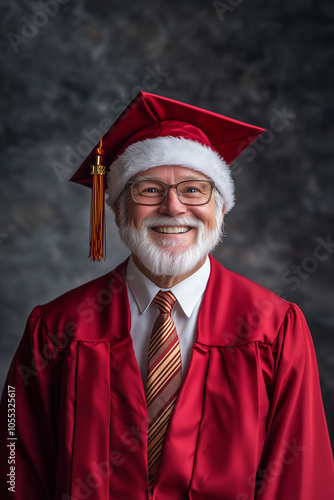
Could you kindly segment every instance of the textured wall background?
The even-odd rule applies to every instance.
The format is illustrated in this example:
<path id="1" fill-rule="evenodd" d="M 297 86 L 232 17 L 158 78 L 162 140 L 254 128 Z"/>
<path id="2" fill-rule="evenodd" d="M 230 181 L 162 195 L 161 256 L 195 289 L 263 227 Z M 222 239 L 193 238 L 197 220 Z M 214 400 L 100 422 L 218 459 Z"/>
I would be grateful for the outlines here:
<path id="1" fill-rule="evenodd" d="M 267 128 L 268 132 L 232 165 L 236 185 L 237 205 L 226 219 L 226 239 L 215 255 L 224 265 L 279 293 L 301 307 L 311 328 L 317 353 L 324 401 L 331 434 L 334 440 L 334 289 L 334 249 L 329 243 L 334 239 L 333 160 L 334 156 L 333 115 L 333 53 L 334 5 L 330 0 L 283 0 L 276 2 L 261 0 L 228 0 L 217 2 L 194 0 L 145 1 L 59 0 L 1 0 L 1 66 L 2 75 L 1 178 L 0 250 L 2 262 L 1 341 L 1 386 L 22 333 L 28 315 L 34 305 L 46 302 L 69 289 L 106 272 L 125 258 L 127 252 L 121 244 L 110 213 L 108 217 L 108 260 L 99 264 L 88 261 L 89 190 L 66 182 L 76 167 L 105 130 L 107 119 L 114 120 L 130 99 L 140 90 L 157 93 Z"/>

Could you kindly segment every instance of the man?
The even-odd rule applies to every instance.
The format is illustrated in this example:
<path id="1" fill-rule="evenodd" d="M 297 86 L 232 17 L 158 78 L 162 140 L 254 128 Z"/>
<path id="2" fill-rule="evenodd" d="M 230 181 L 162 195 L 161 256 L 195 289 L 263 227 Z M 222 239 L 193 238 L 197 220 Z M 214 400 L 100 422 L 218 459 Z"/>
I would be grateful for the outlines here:
<path id="1" fill-rule="evenodd" d="M 233 184 L 228 164 L 264 130 L 158 96 L 140 93 L 106 134 L 96 151 L 97 159 L 90 174 L 94 151 L 71 180 L 93 186 L 91 259 L 101 259 L 103 216 L 101 197 L 104 187 L 104 165 L 110 165 L 107 182 L 108 203 L 114 210 L 121 237 L 132 253 L 129 259 L 107 275 L 71 291 L 48 304 L 34 308 L 11 368 L 3 396 L 2 429 L 9 429 L 1 446 L 2 471 L 6 471 L 7 480 L 2 489 L 2 498 L 37 500 L 121 499 L 190 500 L 328 500 L 333 498 L 333 463 L 321 396 L 313 344 L 305 320 L 298 307 L 223 267 L 209 255 L 220 240 L 224 215 L 234 206 Z M 7 390 L 11 400 L 16 400 L 15 428 L 7 423 Z M 8 457 L 14 460 L 11 470 Z"/>

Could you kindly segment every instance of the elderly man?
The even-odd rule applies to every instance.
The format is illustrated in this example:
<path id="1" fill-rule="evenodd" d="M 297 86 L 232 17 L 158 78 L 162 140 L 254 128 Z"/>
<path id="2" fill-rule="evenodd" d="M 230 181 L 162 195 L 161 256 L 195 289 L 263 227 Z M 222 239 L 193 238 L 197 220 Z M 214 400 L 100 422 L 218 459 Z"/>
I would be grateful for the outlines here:
<path id="1" fill-rule="evenodd" d="M 224 215 L 234 204 L 233 185 L 228 164 L 264 130 L 161 97 L 140 92 L 104 137 L 96 151 L 97 160 L 94 164 L 94 151 L 71 180 L 93 186 L 91 259 L 102 257 L 104 164 L 110 165 L 107 181 L 108 204 L 114 209 L 121 237 L 132 253 L 130 258 L 109 274 L 82 286 L 33 311 L 9 373 L 2 404 L 2 430 L 9 429 L 1 448 L 2 473 L 8 479 L 2 489 L 2 497 L 29 500 L 133 499 L 176 500 L 329 500 L 333 498 L 333 463 L 319 385 L 314 348 L 304 317 L 296 305 L 289 303 L 256 284 L 224 268 L 209 254 L 220 240 Z M 15 426 L 7 424 L 7 398 L 16 402 Z"/>

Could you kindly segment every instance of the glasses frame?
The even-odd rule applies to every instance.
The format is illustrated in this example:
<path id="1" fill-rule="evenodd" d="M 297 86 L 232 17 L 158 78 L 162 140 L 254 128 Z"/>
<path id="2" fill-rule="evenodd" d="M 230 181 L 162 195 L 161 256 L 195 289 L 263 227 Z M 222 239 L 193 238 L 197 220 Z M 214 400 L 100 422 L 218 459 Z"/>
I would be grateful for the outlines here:
<path id="1" fill-rule="evenodd" d="M 215 188 L 215 182 L 211 180 L 203 179 L 193 179 L 181 181 L 178 183 L 170 185 L 165 183 L 161 181 L 149 179 L 141 179 L 130 181 L 126 184 L 124 189 L 131 188 L 131 194 L 133 201 L 137 204 L 147 206 L 154 206 L 161 205 L 165 200 L 168 193 L 171 188 L 175 189 L 178 199 L 181 204 L 189 206 L 201 206 L 205 205 L 209 203 L 212 197 L 212 193 Z M 210 195 L 207 201 L 203 203 L 196 204 L 192 203 L 185 203 L 180 199 L 180 195 L 178 191 L 178 187 L 180 184 L 192 182 L 194 181 L 208 182 L 211 186 L 211 190 Z M 165 191 L 163 199 L 157 203 L 142 203 L 137 201 L 134 196 L 133 189 L 133 184 L 137 182 L 146 181 L 150 181 L 159 183 L 165 186 Z"/>

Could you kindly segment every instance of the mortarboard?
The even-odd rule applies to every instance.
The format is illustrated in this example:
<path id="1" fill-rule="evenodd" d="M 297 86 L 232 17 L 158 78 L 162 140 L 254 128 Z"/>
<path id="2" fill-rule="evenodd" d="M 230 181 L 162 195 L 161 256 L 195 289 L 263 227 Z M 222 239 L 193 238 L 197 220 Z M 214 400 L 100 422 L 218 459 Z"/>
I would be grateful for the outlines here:
<path id="1" fill-rule="evenodd" d="M 155 166 L 164 165 L 180 165 L 199 171 L 213 180 L 224 198 L 226 213 L 232 208 L 234 203 L 234 185 L 228 165 L 261 134 L 266 130 L 261 128 L 226 117 L 213 112 L 167 98 L 140 91 L 105 134 L 96 150 L 95 147 L 70 180 L 93 188 L 90 238 L 91 242 L 90 259 L 99 261 L 103 257 L 104 229 L 104 177 L 107 173 L 106 189 L 108 196 L 107 203 L 113 207 L 128 180 L 139 172 Z"/>

